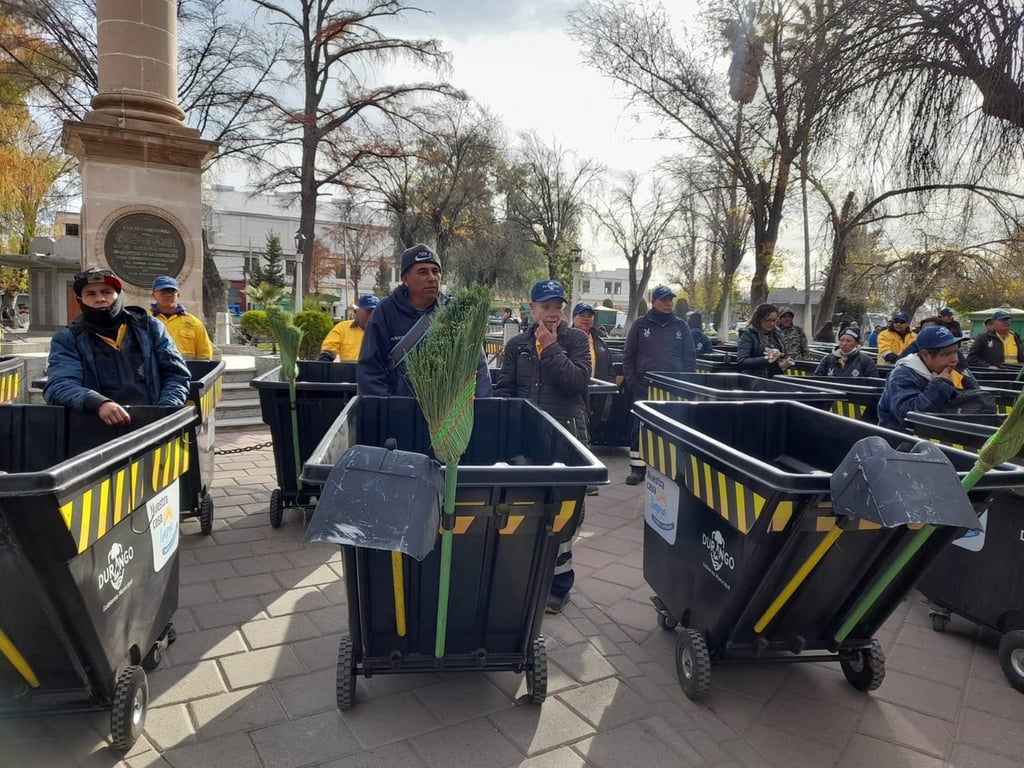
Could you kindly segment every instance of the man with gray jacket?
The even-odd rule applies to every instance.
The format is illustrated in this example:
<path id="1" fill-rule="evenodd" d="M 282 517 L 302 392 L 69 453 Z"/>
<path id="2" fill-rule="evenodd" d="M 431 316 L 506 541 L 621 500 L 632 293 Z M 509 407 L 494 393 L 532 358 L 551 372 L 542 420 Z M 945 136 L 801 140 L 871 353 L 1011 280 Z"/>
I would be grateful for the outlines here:
<path id="1" fill-rule="evenodd" d="M 518 397 L 530 400 L 556 420 L 585 445 L 588 441 L 588 387 L 592 372 L 588 337 L 583 331 L 570 327 L 562 317 L 565 300 L 563 286 L 555 280 L 544 280 L 535 284 L 531 292 L 531 314 L 536 320 L 527 330 L 514 337 L 505 345 L 503 363 L 494 392 L 497 397 Z M 559 613 L 568 601 L 574 578 L 570 540 L 560 546 L 556 562 L 555 573 L 547 603 L 547 612 Z"/>

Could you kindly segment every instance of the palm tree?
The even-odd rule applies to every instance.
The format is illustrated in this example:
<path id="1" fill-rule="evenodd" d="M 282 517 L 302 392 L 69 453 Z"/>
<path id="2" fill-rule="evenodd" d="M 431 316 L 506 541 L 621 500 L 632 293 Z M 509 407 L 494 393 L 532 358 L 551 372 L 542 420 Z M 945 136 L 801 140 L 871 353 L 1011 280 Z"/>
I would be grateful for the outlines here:
<path id="1" fill-rule="evenodd" d="M 247 289 L 247 298 L 253 303 L 263 309 L 266 309 L 271 306 L 279 306 L 289 293 L 287 289 L 270 284 L 266 282 L 262 282 L 255 286 L 249 286 Z"/>

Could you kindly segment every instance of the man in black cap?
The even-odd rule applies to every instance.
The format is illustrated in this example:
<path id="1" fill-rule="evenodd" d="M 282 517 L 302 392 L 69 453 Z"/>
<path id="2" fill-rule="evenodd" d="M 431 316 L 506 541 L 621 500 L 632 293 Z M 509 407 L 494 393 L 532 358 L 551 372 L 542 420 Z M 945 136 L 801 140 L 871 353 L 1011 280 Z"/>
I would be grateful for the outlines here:
<path id="1" fill-rule="evenodd" d="M 962 331 L 960 323 L 954 318 L 954 314 L 951 308 L 946 307 L 941 309 L 938 316 L 943 326 L 953 335 L 958 338 L 962 337 Z"/>
<path id="2" fill-rule="evenodd" d="M 1002 364 L 1018 364 L 1024 361 L 1024 346 L 1019 335 L 1010 328 L 1011 314 L 1004 310 L 996 310 L 986 322 L 986 332 L 974 339 L 967 357 L 967 365 L 973 368 L 997 368 Z"/>
<path id="3" fill-rule="evenodd" d="M 658 286 L 652 293 L 652 307 L 649 312 L 635 321 L 628 332 L 623 355 L 623 371 L 625 379 L 625 391 L 634 401 L 647 399 L 647 383 L 644 377 L 649 371 L 694 372 L 696 364 L 696 355 L 693 337 L 686 323 L 672 312 L 676 293 L 666 286 Z M 626 484 L 635 485 L 643 482 L 646 472 L 646 465 L 639 452 L 639 422 L 633 415 L 631 427 L 630 473 L 626 480 Z"/>
<path id="4" fill-rule="evenodd" d="M 88 269 L 74 276 L 73 289 L 82 314 L 68 327 L 58 332 L 51 340 L 44 397 L 47 403 L 94 413 L 107 425 L 128 425 L 131 420 L 126 406 L 137 405 L 181 406 L 185 403 L 189 390 L 190 372 L 162 323 L 141 307 L 125 306 L 121 282 L 110 269 Z"/>
<path id="5" fill-rule="evenodd" d="M 401 284 L 388 296 L 382 299 L 371 316 L 366 328 L 357 366 L 357 390 L 360 395 L 397 396 L 414 396 L 413 390 L 405 374 L 405 355 L 426 335 L 434 310 L 448 299 L 441 291 L 441 264 L 436 254 L 425 244 L 417 244 L 406 250 L 401 259 Z M 476 384 L 476 397 L 491 397 L 492 385 L 482 349 Z"/>

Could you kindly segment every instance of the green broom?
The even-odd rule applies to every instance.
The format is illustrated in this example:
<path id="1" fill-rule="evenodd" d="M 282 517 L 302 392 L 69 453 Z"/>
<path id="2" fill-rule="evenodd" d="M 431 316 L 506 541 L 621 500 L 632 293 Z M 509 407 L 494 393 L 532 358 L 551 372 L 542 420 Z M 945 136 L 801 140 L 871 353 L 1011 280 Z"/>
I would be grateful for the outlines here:
<path id="1" fill-rule="evenodd" d="M 304 331 L 293 324 L 292 313 L 286 312 L 275 306 L 271 306 L 267 311 L 268 321 L 279 348 L 281 362 L 282 374 L 289 384 L 289 393 L 293 449 L 296 473 L 297 493 L 301 491 L 301 479 L 302 459 L 300 453 L 299 433 L 297 411 L 296 382 L 298 371 L 297 361 L 300 345 Z"/>
<path id="2" fill-rule="evenodd" d="M 407 374 L 428 425 L 432 447 L 436 456 L 445 466 L 445 485 L 443 506 L 441 555 L 435 647 L 435 658 L 442 658 L 445 651 L 458 462 L 468 446 L 473 427 L 473 398 L 475 391 L 477 370 L 491 302 L 491 293 L 483 287 L 473 286 L 456 292 L 449 302 L 438 309 L 425 338 L 405 356 Z"/>
<path id="3" fill-rule="evenodd" d="M 1013 409 L 996 432 L 991 435 L 979 451 L 977 461 L 960 483 L 965 491 L 970 491 L 989 469 L 1010 459 L 1018 453 L 1024 441 L 1024 391 L 1014 403 Z M 834 636 L 835 643 L 842 644 L 864 616 L 879 599 L 903 569 L 937 529 L 934 525 L 926 525 L 915 533 L 906 547 L 883 574 L 877 579 Z"/>

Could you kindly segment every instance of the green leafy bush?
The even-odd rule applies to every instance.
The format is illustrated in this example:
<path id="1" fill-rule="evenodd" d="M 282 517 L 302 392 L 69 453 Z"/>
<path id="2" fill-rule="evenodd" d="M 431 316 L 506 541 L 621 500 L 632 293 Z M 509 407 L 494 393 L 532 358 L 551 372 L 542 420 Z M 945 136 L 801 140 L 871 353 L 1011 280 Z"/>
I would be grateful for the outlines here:
<path id="1" fill-rule="evenodd" d="M 294 324 L 304 331 L 299 350 L 299 359 L 314 360 L 318 358 L 321 346 L 326 336 L 334 325 L 332 318 L 324 312 L 319 310 L 305 310 L 295 315 Z"/>
<path id="2" fill-rule="evenodd" d="M 256 345 L 261 342 L 269 340 L 272 336 L 270 324 L 265 310 L 250 310 L 242 314 L 239 320 L 239 326 L 241 330 L 245 335 L 249 343 Z"/>

